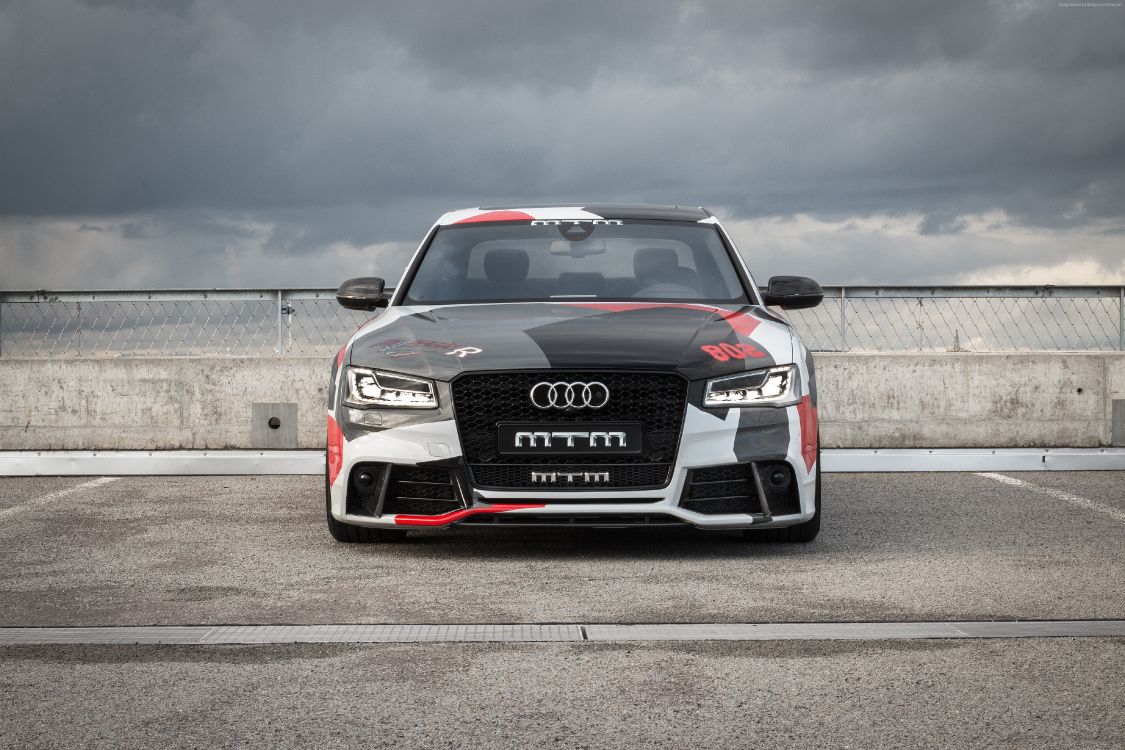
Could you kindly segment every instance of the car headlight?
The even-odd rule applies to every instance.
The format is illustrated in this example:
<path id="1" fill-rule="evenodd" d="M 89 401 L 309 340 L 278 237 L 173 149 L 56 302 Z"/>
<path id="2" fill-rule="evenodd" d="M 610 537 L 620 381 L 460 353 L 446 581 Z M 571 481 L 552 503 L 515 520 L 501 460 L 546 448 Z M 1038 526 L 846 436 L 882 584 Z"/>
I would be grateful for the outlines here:
<path id="1" fill-rule="evenodd" d="M 788 406 L 798 402 L 800 395 L 799 374 L 794 364 L 752 371 L 736 375 L 712 379 L 707 383 L 704 396 L 704 407 L 776 406 Z"/>
<path id="2" fill-rule="evenodd" d="M 359 367 L 348 367 L 346 374 L 348 392 L 347 404 L 357 406 L 376 406 L 406 408 L 437 408 L 438 404 L 433 381 L 388 372 Z"/>

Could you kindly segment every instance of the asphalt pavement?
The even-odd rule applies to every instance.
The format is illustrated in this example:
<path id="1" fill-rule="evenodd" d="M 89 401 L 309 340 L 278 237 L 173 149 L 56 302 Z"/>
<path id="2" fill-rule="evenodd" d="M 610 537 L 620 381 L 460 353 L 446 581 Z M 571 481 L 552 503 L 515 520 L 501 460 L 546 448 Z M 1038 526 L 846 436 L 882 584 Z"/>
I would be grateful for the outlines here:
<path id="1" fill-rule="evenodd" d="M 738 643 L 439 645 L 214 647 L 20 647 L 6 650 L 0 672 L 5 711 L 0 711 L 0 734 L 7 747 L 195 748 L 200 747 L 308 748 L 362 747 L 441 748 L 690 748 L 901 747 L 1120 748 L 1125 729 L 1121 667 L 1125 660 L 1125 640 L 1046 639 L 1025 641 Z"/>
<path id="2" fill-rule="evenodd" d="M 475 528 L 415 531 L 403 545 L 337 545 L 324 530 L 321 477 L 168 477 L 0 479 L 0 626 L 379 623 L 685 623 L 1124 619 L 1125 475 L 1093 472 L 1007 474 L 1016 484 L 977 474 L 826 474 L 824 530 L 816 542 L 801 546 L 748 544 L 736 535 L 661 529 L 608 530 Z M 1121 747 L 1125 742 L 1125 639 L 1100 637 L 987 640 L 417 644 L 221 646 L 9 646 L 0 649 L 0 747 L 525 747 L 533 744 L 563 747 L 906 747 L 910 746 Z"/>
<path id="3" fill-rule="evenodd" d="M 60 491 L 56 479 L 39 487 L 25 479 L 0 479 L 0 581 L 0 625 L 118 625 L 242 623 L 707 622 L 1125 618 L 1125 601 L 1119 582 L 1125 579 L 1125 523 L 1085 507 L 973 474 L 826 474 L 823 532 L 811 545 L 749 545 L 736 534 L 673 529 L 557 529 L 461 528 L 413 531 L 404 545 L 346 545 L 333 542 L 325 530 L 321 477 L 125 477 L 45 502 L 39 496 Z M 1045 486 L 1069 487 L 1110 508 L 1125 492 L 1123 475 L 1011 474 Z"/>

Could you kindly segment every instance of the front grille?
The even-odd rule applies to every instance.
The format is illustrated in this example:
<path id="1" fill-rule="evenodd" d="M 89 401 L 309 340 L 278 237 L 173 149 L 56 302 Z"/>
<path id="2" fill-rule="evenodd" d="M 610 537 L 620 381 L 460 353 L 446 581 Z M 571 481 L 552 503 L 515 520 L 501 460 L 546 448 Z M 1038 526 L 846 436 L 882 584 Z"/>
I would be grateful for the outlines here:
<path id="1" fill-rule="evenodd" d="M 688 479 L 680 505 L 686 509 L 705 514 L 761 514 L 763 510 L 758 495 L 752 472 L 753 466 L 748 463 L 704 468 L 692 470 Z M 770 462 L 757 465 L 771 516 L 799 512 L 799 495 L 790 467 L 782 462 Z M 789 478 L 784 485 L 779 486 L 772 483 L 769 478 L 775 472 L 782 472 Z"/>
<path id="2" fill-rule="evenodd" d="M 589 489 L 665 487 L 675 461 L 686 405 L 687 381 L 675 374 L 572 371 L 472 373 L 459 376 L 452 383 L 453 404 L 465 459 L 475 486 L 503 489 Z M 556 423 L 561 426 L 605 422 L 641 422 L 643 431 L 643 453 L 639 455 L 499 455 L 496 426 L 500 422 Z M 602 382 L 609 388 L 610 402 L 598 410 L 540 410 L 531 403 L 529 396 L 532 386 L 541 381 Z M 531 469 L 539 471 L 609 471 L 610 482 L 532 484 Z"/>

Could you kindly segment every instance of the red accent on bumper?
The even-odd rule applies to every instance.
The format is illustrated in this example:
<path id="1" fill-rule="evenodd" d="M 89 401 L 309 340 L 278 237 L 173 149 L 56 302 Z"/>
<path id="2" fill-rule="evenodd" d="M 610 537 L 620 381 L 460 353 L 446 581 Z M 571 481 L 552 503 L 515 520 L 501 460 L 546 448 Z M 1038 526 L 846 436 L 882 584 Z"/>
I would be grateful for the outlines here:
<path id="1" fill-rule="evenodd" d="M 434 516 L 409 515 L 399 514 L 394 516 L 395 523 L 399 525 L 426 526 L 445 526 L 470 516 L 485 513 L 497 513 L 523 509 L 542 508 L 545 504 L 495 504 L 487 507 L 477 507 L 462 509 Z"/>
<path id="2" fill-rule="evenodd" d="M 518 211 L 492 211 L 462 219 L 454 223 L 459 224 L 481 222 L 508 221 L 527 221 L 535 219 L 531 215 Z"/>
<path id="3" fill-rule="evenodd" d="M 343 447 L 344 439 L 341 431 L 336 421 L 332 416 L 328 414 L 327 419 L 327 462 L 329 481 L 330 485 L 334 483 L 342 468 L 343 458 Z"/>
<path id="4" fill-rule="evenodd" d="M 818 437 L 818 421 L 817 408 L 811 401 L 811 396 L 804 396 L 797 405 L 800 427 L 801 449 L 807 471 L 811 471 L 816 460 Z"/>

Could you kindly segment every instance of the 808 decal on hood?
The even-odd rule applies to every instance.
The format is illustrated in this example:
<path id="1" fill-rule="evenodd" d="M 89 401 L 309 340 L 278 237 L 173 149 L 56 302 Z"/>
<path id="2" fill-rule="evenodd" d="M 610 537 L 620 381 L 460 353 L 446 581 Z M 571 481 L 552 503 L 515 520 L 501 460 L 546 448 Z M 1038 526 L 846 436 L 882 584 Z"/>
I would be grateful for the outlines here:
<path id="1" fill-rule="evenodd" d="M 334 361 L 329 392 L 326 497 L 328 530 L 339 541 L 368 542 L 400 539 L 409 528 L 458 524 L 599 526 L 690 525 L 704 529 L 744 529 L 752 539 L 807 542 L 819 532 L 821 499 L 816 387 L 811 356 L 779 309 L 815 307 L 824 297 L 817 282 L 801 277 L 773 277 L 763 294 L 717 219 L 706 210 L 668 206 L 591 205 L 476 209 L 447 212 L 430 230 L 392 293 L 379 278 L 354 278 L 340 286 L 336 299 L 347 308 L 380 312 L 352 336 Z"/>

